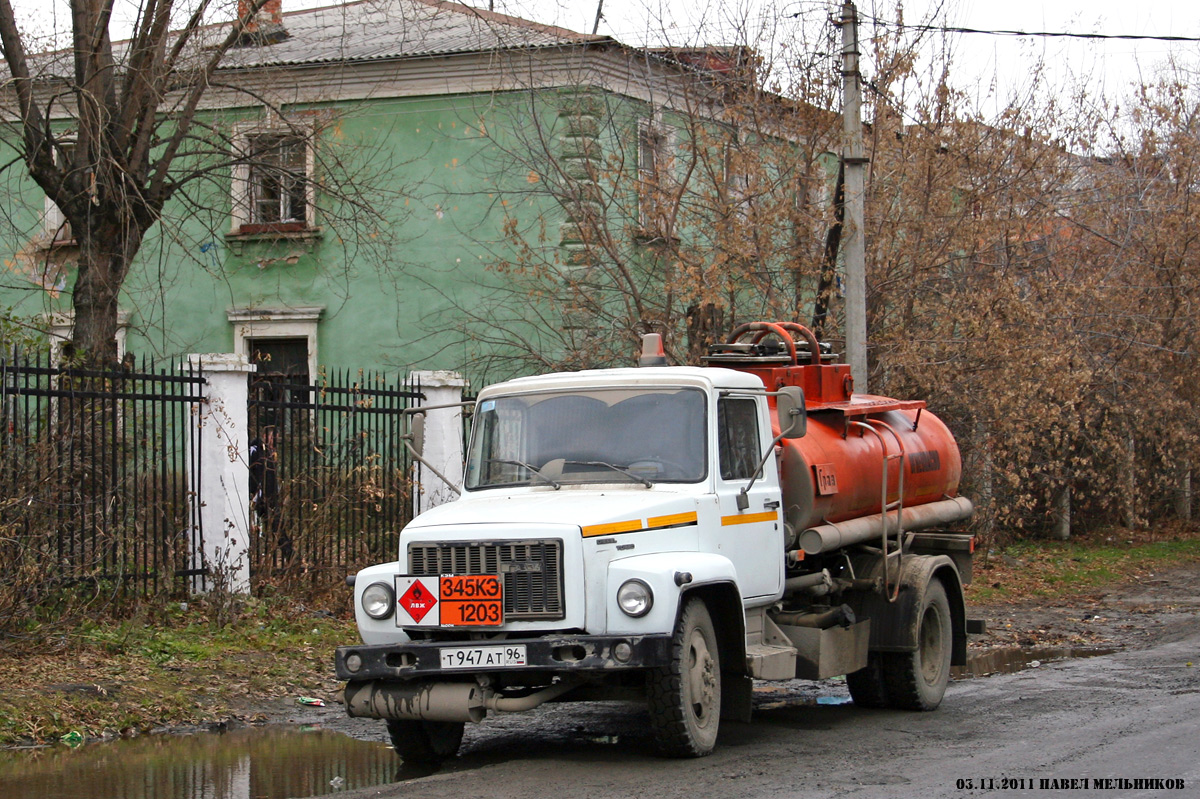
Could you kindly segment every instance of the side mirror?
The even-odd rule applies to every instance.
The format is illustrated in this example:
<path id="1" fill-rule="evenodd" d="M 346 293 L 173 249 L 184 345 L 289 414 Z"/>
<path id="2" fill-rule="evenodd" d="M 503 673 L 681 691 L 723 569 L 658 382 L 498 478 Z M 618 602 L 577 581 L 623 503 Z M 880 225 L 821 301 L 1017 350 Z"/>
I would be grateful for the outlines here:
<path id="1" fill-rule="evenodd" d="M 787 386 L 779 389 L 777 397 L 777 411 L 780 428 L 780 437 L 784 439 L 802 438 L 806 434 L 807 420 L 806 406 L 803 390 L 796 386 Z"/>

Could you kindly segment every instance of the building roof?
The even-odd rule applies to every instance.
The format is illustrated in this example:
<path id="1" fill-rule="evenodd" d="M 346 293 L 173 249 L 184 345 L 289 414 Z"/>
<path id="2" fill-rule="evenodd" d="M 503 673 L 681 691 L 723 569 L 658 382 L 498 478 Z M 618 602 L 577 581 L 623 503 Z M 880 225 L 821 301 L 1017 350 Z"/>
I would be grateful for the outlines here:
<path id="1" fill-rule="evenodd" d="M 585 34 L 443 0 L 357 0 L 352 2 L 282 13 L 282 29 L 286 35 L 278 40 L 277 26 L 272 25 L 271 43 L 256 43 L 248 36 L 246 45 L 231 49 L 221 61 L 221 69 L 236 69 L 382 61 L 392 59 L 590 44 L 617 44 L 611 37 Z M 64 49 L 30 55 L 31 73 L 42 78 L 69 80 L 74 73 L 72 50 Z M 194 38 L 183 60 L 202 64 L 207 58 L 207 50 L 225 39 L 233 21 L 205 25 Z M 128 40 L 113 43 L 114 56 L 119 65 L 127 58 Z"/>
<path id="2" fill-rule="evenodd" d="M 288 37 L 276 43 L 240 47 L 231 51 L 222 61 L 222 66 L 235 68 L 352 62 L 508 49 L 539 48 L 613 41 L 608 37 L 575 32 L 443 0 L 360 0 L 350 3 L 283 13 L 282 22 Z M 214 26 L 214 38 L 226 35 L 229 25 Z"/>

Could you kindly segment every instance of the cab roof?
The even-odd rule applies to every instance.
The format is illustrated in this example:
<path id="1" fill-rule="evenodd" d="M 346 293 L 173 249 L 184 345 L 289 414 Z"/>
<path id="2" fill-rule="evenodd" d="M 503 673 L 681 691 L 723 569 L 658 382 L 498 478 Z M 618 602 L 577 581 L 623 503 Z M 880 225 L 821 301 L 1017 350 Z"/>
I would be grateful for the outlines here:
<path id="1" fill-rule="evenodd" d="M 764 389 L 762 379 L 754 375 L 730 369 L 707 367 L 681 366 L 671 367 L 654 367 L 601 369 L 553 373 L 537 376 L 517 378 L 490 386 L 480 392 L 480 399 L 493 395 L 543 390 L 580 388 L 643 387 L 695 387 L 705 389 Z"/>

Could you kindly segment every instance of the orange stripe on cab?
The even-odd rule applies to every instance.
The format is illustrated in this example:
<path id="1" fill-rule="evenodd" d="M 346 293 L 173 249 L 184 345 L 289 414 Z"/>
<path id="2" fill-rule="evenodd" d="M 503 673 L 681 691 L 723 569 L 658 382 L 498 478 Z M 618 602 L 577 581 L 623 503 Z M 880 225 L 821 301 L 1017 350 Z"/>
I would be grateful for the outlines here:
<path id="1" fill-rule="evenodd" d="M 696 523 L 699 516 L 695 511 L 648 518 L 647 528 L 657 528 Z"/>
<path id="2" fill-rule="evenodd" d="M 592 537 L 601 535 L 636 531 L 643 529 L 641 520 L 630 520 L 603 524 L 586 526 L 581 527 L 582 537 Z"/>
<path id="3" fill-rule="evenodd" d="M 726 526 L 751 523 L 771 521 L 775 521 L 779 518 L 775 511 L 750 514 L 742 514 L 730 516 L 723 516 L 721 519 L 722 526 Z"/>

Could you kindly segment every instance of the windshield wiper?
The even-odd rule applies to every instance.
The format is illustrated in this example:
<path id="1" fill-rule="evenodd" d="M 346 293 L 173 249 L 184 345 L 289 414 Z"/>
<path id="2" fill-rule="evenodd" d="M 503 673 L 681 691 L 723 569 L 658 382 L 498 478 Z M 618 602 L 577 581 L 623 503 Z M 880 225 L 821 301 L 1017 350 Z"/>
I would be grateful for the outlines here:
<path id="1" fill-rule="evenodd" d="M 514 465 L 523 467 L 537 477 L 553 486 L 555 490 L 561 489 L 561 484 L 554 480 L 542 474 L 539 469 L 523 461 L 513 459 L 491 458 L 486 458 L 485 463 L 500 463 Z"/>
<path id="2" fill-rule="evenodd" d="M 645 487 L 649 488 L 653 487 L 653 483 L 648 479 L 637 474 L 623 467 L 611 463 L 600 461 L 580 461 L 568 460 L 563 462 L 569 464 L 587 466 L 597 466 L 607 468 L 622 474 L 638 482 L 642 483 Z"/>

